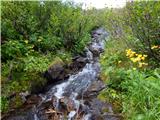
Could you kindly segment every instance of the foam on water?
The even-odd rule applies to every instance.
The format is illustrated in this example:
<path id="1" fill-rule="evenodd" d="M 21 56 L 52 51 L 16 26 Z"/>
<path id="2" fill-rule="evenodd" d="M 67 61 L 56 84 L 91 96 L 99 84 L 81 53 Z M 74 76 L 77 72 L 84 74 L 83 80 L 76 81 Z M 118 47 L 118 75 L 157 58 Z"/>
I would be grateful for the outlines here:
<path id="1" fill-rule="evenodd" d="M 68 115 L 68 120 L 72 120 L 72 119 L 77 113 L 79 109 L 81 103 L 81 100 L 78 100 L 76 99 L 78 95 L 81 95 L 83 101 L 83 94 L 94 80 L 96 80 L 98 75 L 100 71 L 100 65 L 98 61 L 94 61 L 93 54 L 89 49 L 90 48 L 86 48 L 86 54 L 87 58 L 90 62 L 86 64 L 84 68 L 80 72 L 75 75 L 72 75 L 64 82 L 54 86 L 46 93 L 43 95 L 41 95 L 45 101 L 51 100 L 53 96 L 57 98 L 57 105 L 59 104 L 58 100 L 62 98 L 66 95 L 69 95 L 66 97 L 68 97 L 73 101 L 74 101 L 75 106 L 76 110 L 74 111 L 70 111 L 70 113 Z M 103 50 L 104 48 L 104 41 L 102 40 L 103 38 L 101 40 L 97 39 L 98 40 L 93 40 L 92 44 L 91 42 L 91 47 L 94 49 Z M 90 112 L 83 117 L 83 120 L 89 120 L 91 116 Z M 102 29 L 97 30 L 98 33 L 102 33 L 105 31 Z M 35 120 L 38 120 L 36 117 Z"/>

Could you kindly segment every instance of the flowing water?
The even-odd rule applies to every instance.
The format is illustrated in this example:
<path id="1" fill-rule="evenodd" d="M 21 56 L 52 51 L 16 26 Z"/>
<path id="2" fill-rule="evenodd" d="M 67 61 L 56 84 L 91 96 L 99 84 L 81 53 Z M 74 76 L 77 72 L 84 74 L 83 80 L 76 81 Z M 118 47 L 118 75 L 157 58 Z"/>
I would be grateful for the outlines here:
<path id="1" fill-rule="evenodd" d="M 17 120 L 45 120 L 49 119 L 43 116 L 41 112 L 44 104 L 50 101 L 52 101 L 51 103 L 54 109 L 54 111 L 61 111 L 63 106 L 61 105 L 63 100 L 64 103 L 69 102 L 66 104 L 70 104 L 71 108 L 65 117 L 64 116 L 63 114 L 59 114 L 58 118 L 51 118 L 54 120 L 78 120 L 78 115 L 80 110 L 83 110 L 83 114 L 81 116 L 80 120 L 94 120 L 92 117 L 92 110 L 91 110 L 89 105 L 84 104 L 84 95 L 92 83 L 98 79 L 100 71 L 100 67 L 99 58 L 100 53 L 104 51 L 104 47 L 105 41 L 108 35 L 106 31 L 102 28 L 96 29 L 98 30 L 93 31 L 92 40 L 88 47 L 86 47 L 86 58 L 87 58 L 89 62 L 83 67 L 81 71 L 76 74 L 72 75 L 64 82 L 52 86 L 46 93 L 40 94 L 38 95 L 42 98 L 41 102 L 37 104 L 39 105 L 33 107 L 27 115 L 27 117 L 23 117 L 23 119 L 14 119 Z M 13 116 L 11 120 L 14 120 Z"/>
<path id="2" fill-rule="evenodd" d="M 71 75 L 67 81 L 52 87 L 49 91 L 42 95 L 43 97 L 44 102 L 50 101 L 53 97 L 56 97 L 57 99 L 56 108 L 58 108 L 59 100 L 60 99 L 67 96 L 69 99 L 73 100 L 75 108 L 74 107 L 75 111 L 71 111 L 68 115 L 68 120 L 72 120 L 73 116 L 74 117 L 78 110 L 81 104 L 83 104 L 83 95 L 93 81 L 97 80 L 97 78 L 100 72 L 100 65 L 98 61 L 98 55 L 97 57 L 93 57 L 93 51 L 98 52 L 99 55 L 104 49 L 104 46 L 105 40 L 108 34 L 107 33 L 103 28 L 101 28 L 93 32 L 93 38 L 91 43 L 86 50 L 86 56 L 89 61 L 85 66 L 79 73 L 75 75 Z M 91 113 L 88 112 L 83 118 L 85 120 L 89 120 Z M 81 96 L 81 98 L 79 99 L 75 99 L 79 96 Z M 82 99 L 82 103 L 81 102 Z"/>

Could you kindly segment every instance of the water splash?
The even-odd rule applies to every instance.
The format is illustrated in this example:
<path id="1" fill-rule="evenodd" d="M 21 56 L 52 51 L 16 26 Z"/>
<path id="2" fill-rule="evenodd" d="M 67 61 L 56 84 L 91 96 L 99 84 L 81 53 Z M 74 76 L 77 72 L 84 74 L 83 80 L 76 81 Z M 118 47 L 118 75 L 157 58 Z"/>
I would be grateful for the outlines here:
<path id="1" fill-rule="evenodd" d="M 89 48 L 86 48 L 86 56 L 89 61 L 81 71 L 75 75 L 71 75 L 66 81 L 60 84 L 54 86 L 44 95 L 40 95 L 43 96 L 44 101 L 48 101 L 55 97 L 57 98 L 57 108 L 59 104 L 59 99 L 60 99 L 66 96 L 70 98 L 73 102 L 74 101 L 76 111 L 70 111 L 70 113 L 68 115 L 68 120 L 71 120 L 78 112 L 78 110 L 80 106 L 80 104 L 83 104 L 83 95 L 93 81 L 96 80 L 98 75 L 99 75 L 100 69 L 100 65 L 98 61 L 94 61 L 93 53 L 91 52 Z M 94 33 L 97 35 L 99 35 L 99 37 L 93 39 L 91 44 L 90 45 L 91 48 L 99 51 L 104 50 L 104 41 L 107 35 L 104 29 L 99 29 Z M 91 114 L 89 113 L 84 116 L 83 120 L 89 120 L 91 116 Z M 82 103 L 81 100 L 77 100 L 77 96 L 82 96 Z"/>

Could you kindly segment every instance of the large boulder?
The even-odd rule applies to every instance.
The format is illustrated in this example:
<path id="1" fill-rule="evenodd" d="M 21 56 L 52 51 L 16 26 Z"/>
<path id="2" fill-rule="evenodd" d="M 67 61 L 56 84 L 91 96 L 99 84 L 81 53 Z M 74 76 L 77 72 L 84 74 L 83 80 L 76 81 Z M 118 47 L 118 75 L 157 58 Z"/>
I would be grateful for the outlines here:
<path id="1" fill-rule="evenodd" d="M 54 60 L 54 62 L 50 65 L 48 70 L 45 72 L 44 77 L 47 78 L 48 82 L 48 83 L 52 83 L 59 82 L 59 81 L 67 79 L 69 76 L 69 75 L 77 72 L 82 68 L 85 66 L 88 61 L 87 58 L 86 58 L 79 56 L 74 58 L 73 57 L 72 63 L 71 63 L 68 65 L 65 64 L 60 58 L 56 58 L 56 60 Z"/>
<path id="2" fill-rule="evenodd" d="M 78 71 L 86 65 L 86 63 L 88 63 L 89 62 L 87 58 L 79 56 L 77 56 L 73 58 L 73 62 L 69 65 L 70 69 L 74 72 Z"/>
<path id="3" fill-rule="evenodd" d="M 63 80 L 67 78 L 69 76 L 68 73 L 70 73 L 66 70 L 66 66 L 63 61 L 59 58 L 55 59 L 57 60 L 53 60 L 55 61 L 50 65 L 48 70 L 45 72 L 44 77 L 46 77 L 47 78 L 49 83 L 59 82 L 57 81 L 62 80 Z"/>
<path id="4" fill-rule="evenodd" d="M 105 88 L 106 88 L 106 86 L 102 81 L 98 80 L 94 81 L 93 81 L 91 85 L 86 89 L 88 90 L 84 93 L 83 97 L 86 98 L 92 98 L 93 96 L 93 98 L 99 94 L 99 92 Z"/>

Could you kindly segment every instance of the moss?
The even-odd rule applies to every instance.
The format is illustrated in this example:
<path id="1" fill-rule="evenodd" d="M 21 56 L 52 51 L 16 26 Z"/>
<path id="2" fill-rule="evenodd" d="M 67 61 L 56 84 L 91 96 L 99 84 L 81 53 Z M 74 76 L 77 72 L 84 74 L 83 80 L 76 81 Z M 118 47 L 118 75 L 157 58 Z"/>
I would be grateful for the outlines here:
<path id="1" fill-rule="evenodd" d="M 64 65 L 65 64 L 61 58 L 59 57 L 55 57 L 49 66 L 49 68 L 53 66 L 54 65 L 59 64 Z"/>

